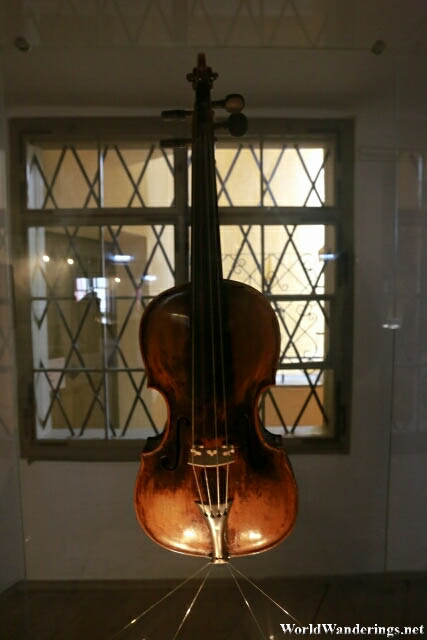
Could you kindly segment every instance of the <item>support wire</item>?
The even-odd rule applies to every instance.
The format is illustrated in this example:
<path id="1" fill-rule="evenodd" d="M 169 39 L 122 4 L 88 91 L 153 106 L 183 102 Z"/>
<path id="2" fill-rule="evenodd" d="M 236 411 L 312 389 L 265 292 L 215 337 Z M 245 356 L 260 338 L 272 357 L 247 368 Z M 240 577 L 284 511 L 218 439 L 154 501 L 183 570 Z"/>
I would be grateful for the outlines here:
<path id="1" fill-rule="evenodd" d="M 132 627 L 148 613 L 175 593 L 191 580 L 207 569 L 207 570 L 198 588 L 182 618 L 171 640 L 177 640 L 179 634 L 192 611 L 194 606 L 202 591 L 209 576 L 213 566 L 212 562 L 207 562 L 187 578 L 129 622 L 121 629 L 117 633 L 110 637 L 110 640 L 115 640 L 120 637 L 123 633 Z M 237 575 L 244 579 L 262 595 L 294 622 L 300 626 L 304 626 L 304 623 L 299 620 L 292 614 L 264 591 L 246 575 L 228 561 L 227 567 L 230 574 L 257 629 L 261 640 L 268 640 L 242 588 L 237 579 Z"/>
<path id="2" fill-rule="evenodd" d="M 256 589 L 266 598 L 296 623 L 300 626 L 304 626 L 304 624 L 294 616 L 264 591 L 254 582 L 247 576 L 230 563 L 229 562 L 228 566 L 230 570 L 235 572 L 245 579 L 248 582 Z"/>
<path id="3" fill-rule="evenodd" d="M 209 567 L 207 574 L 202 584 L 204 584 L 207 576 L 210 571 L 211 567 L 210 568 L 211 563 L 208 562 L 200 568 L 162 597 L 142 612 L 128 623 L 125 626 L 112 636 L 111 635 L 110 640 L 115 640 L 119 637 L 127 630 L 139 621 L 143 617 L 156 607 L 163 602 L 168 598 L 175 593 L 193 578 L 195 577 L 208 567 Z M 201 589 L 197 592 L 199 593 Z"/>
<path id="4" fill-rule="evenodd" d="M 190 614 L 192 609 L 202 590 L 211 571 L 212 566 L 209 562 L 210 565 L 208 569 L 192 600 L 183 617 L 172 639 L 172 640 L 176 640 L 180 631 L 185 623 L 186 620 Z"/>
<path id="5" fill-rule="evenodd" d="M 263 640 L 267 640 L 267 639 L 248 601 L 244 594 L 242 589 L 233 572 L 229 563 L 228 568 L 231 575 L 240 593 L 245 604 L 248 609 L 251 616 L 260 634 L 260 636 Z"/>

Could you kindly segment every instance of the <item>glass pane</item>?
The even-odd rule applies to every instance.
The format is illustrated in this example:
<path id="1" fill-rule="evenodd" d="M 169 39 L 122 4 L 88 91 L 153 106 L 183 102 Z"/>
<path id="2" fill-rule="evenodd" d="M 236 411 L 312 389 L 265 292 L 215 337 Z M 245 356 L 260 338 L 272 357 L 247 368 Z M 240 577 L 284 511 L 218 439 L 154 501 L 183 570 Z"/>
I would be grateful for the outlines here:
<path id="1" fill-rule="evenodd" d="M 277 384 L 265 393 L 260 400 L 260 416 L 264 425 L 273 433 L 292 434 L 301 436 L 320 435 L 328 435 L 332 429 L 333 371 L 329 370 L 304 369 L 300 370 L 279 370 L 275 380 Z"/>
<path id="2" fill-rule="evenodd" d="M 224 225 L 220 229 L 221 237 L 221 243 L 223 270 L 224 278 L 235 280 L 249 285 L 259 290 L 263 290 L 262 283 L 261 252 L 261 226 L 257 225 L 234 226 Z"/>
<path id="3" fill-rule="evenodd" d="M 335 235 L 333 226 L 317 225 L 222 225 L 221 230 L 221 242 L 224 277 L 246 283 L 268 294 L 277 295 L 301 295 L 333 293 L 335 286 L 335 262 L 339 255 L 335 251 Z"/>
<path id="4" fill-rule="evenodd" d="M 163 431 L 167 417 L 167 409 L 165 401 L 160 393 L 152 389 L 147 389 L 145 371 L 127 371 L 109 373 L 110 407 L 110 414 L 115 436 L 130 439 L 140 439 L 150 437 L 154 433 Z"/>
<path id="5" fill-rule="evenodd" d="M 102 274 L 101 229 L 94 227 L 79 228 L 73 227 L 63 228 L 31 228 L 28 233 L 30 264 L 32 307 L 33 357 L 35 367 L 100 367 L 102 362 L 102 327 L 99 321 L 100 313 L 105 302 L 105 284 L 101 279 Z"/>
<path id="6" fill-rule="evenodd" d="M 108 259 L 115 269 L 115 275 L 120 277 L 120 282 L 116 282 L 119 295 L 124 295 L 126 287 L 133 289 L 137 286 L 143 297 L 153 297 L 174 284 L 174 230 L 172 226 L 162 225 L 152 225 L 150 226 L 124 226 L 118 227 L 110 226 L 105 228 L 105 237 L 107 242 L 111 247 L 111 251 L 108 255 Z"/>
<path id="7" fill-rule="evenodd" d="M 222 207 L 263 206 L 320 207 L 334 204 L 334 168 L 333 145 L 320 142 L 311 144 L 291 142 L 275 143 L 266 141 L 261 145 L 256 143 L 220 142 L 216 144 L 215 149 L 218 204 Z M 191 185 L 191 151 L 189 151 L 189 185 Z M 189 192 L 189 200 L 191 203 L 191 186 Z"/>
<path id="8" fill-rule="evenodd" d="M 218 205 L 222 207 L 235 206 L 260 206 L 261 200 L 260 146 L 256 144 L 228 143 L 216 143 L 215 149 L 216 183 Z M 188 191 L 189 203 L 191 203 L 192 157 L 191 150 L 188 150 L 188 181 L 189 187 Z"/>
<path id="9" fill-rule="evenodd" d="M 120 432 L 126 437 L 142 437 L 140 429 L 146 429 L 145 436 L 154 434 L 156 425 L 163 424 L 159 407 L 165 401 L 161 398 L 154 403 L 153 392 L 140 388 L 144 372 L 138 345 L 138 331 L 143 309 L 155 295 L 174 285 L 174 231 L 172 226 L 151 226 L 57 227 L 29 228 L 29 234 L 33 349 L 38 421 L 38 437 L 58 437 L 59 430 L 68 437 L 113 437 Z M 129 417 L 139 388 L 142 401 L 148 393 L 145 409 L 140 399 Z M 73 403 L 86 411 L 84 416 L 76 413 Z M 103 435 L 88 430 L 104 428 Z M 151 417 L 150 406 L 155 407 L 156 415 Z M 108 397 L 108 411 L 103 397 Z"/>
<path id="10" fill-rule="evenodd" d="M 27 145 L 27 208 L 32 209 L 84 208 L 95 208 L 100 206 L 100 191 L 98 150 L 96 145 L 83 145 L 79 144 L 35 146 Z"/>
<path id="11" fill-rule="evenodd" d="M 173 151 L 158 148 L 155 144 L 144 146 L 132 147 L 118 144 L 105 147 L 103 163 L 104 189 L 104 199 L 103 206 L 108 207 L 169 207 L 173 205 L 174 195 Z"/>
<path id="12" fill-rule="evenodd" d="M 215 151 L 218 201 L 219 206 L 259 206 L 261 201 L 260 162 L 260 149 L 258 145 L 251 144 L 249 145 L 239 144 L 233 147 L 218 144 Z"/>
<path id="13" fill-rule="evenodd" d="M 90 144 L 27 145 L 27 208 L 32 209 L 89 209 L 103 207 L 171 207 L 174 199 L 174 183 L 173 152 L 161 149 L 155 144 L 138 145 L 110 144 L 99 148 L 95 142 Z"/>
<path id="14" fill-rule="evenodd" d="M 305 363 L 324 360 L 327 354 L 327 350 L 329 315 L 329 304 L 323 300 L 273 301 L 272 305 L 278 316 L 281 334 L 281 351 L 280 360 L 281 364 Z"/>
<path id="15" fill-rule="evenodd" d="M 105 396 L 104 377 L 99 371 L 69 372 L 57 370 L 44 370 L 40 368 L 34 375 L 35 394 L 37 401 L 37 437 L 51 439 L 74 438 L 93 438 L 97 439 L 105 437 Z"/>
<path id="16" fill-rule="evenodd" d="M 49 298 L 32 301 L 33 357 L 35 366 L 49 369 L 69 367 L 76 368 L 101 367 L 103 360 L 103 345 L 102 326 L 99 320 L 99 307 L 97 295 L 89 295 L 85 292 L 85 296 L 81 301 Z"/>
<path id="17" fill-rule="evenodd" d="M 264 146 L 263 151 L 263 206 L 289 206 L 302 207 L 309 206 L 320 207 L 326 203 L 325 188 L 325 166 L 329 156 L 329 151 L 323 147 L 307 147 L 296 144 L 284 144 L 275 146 Z"/>
<path id="18" fill-rule="evenodd" d="M 333 228 L 322 225 L 285 225 L 281 226 L 266 226 L 264 242 L 265 246 L 264 266 L 266 283 L 266 291 L 274 295 L 287 294 L 320 294 L 333 291 L 333 281 L 334 263 L 337 257 L 335 253 L 335 241 Z"/>

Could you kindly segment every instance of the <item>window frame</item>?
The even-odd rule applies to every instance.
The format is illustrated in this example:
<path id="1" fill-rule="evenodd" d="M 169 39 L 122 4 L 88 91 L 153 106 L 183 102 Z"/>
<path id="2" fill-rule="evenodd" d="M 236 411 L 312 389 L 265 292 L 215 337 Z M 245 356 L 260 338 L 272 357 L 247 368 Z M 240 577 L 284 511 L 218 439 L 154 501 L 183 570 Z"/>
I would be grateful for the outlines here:
<path id="1" fill-rule="evenodd" d="M 18 118 L 10 120 L 10 173 L 11 239 L 14 288 L 18 407 L 21 449 L 21 457 L 32 460 L 130 461 L 138 459 L 143 447 L 142 440 L 37 440 L 35 430 L 35 402 L 33 384 L 32 348 L 28 261 L 28 226 L 60 226 L 116 224 L 118 214 L 122 217 L 121 224 L 172 224 L 175 229 L 175 287 L 187 281 L 188 231 L 190 216 L 188 204 L 187 181 L 183 179 L 187 171 L 187 152 L 185 148 L 174 150 L 175 200 L 172 207 L 161 207 L 79 210 L 62 208 L 61 213 L 27 209 L 25 144 L 29 141 L 51 141 L 72 142 L 116 137 L 121 140 L 153 141 L 172 137 L 183 138 L 188 135 L 188 124 L 163 122 L 160 118 Z M 340 327 L 334 372 L 336 370 L 334 420 L 335 432 L 332 437 L 294 436 L 285 438 L 285 447 L 288 453 L 348 453 L 350 444 L 350 419 L 352 376 L 353 328 L 353 200 L 354 124 L 352 119 L 290 119 L 250 118 L 250 138 L 280 142 L 287 137 L 317 140 L 330 136 L 335 140 L 334 205 L 318 207 L 219 207 L 220 225 L 253 224 L 329 224 L 334 227 L 339 258 L 336 262 L 336 302 L 335 317 Z M 219 140 L 228 140 L 226 133 Z"/>

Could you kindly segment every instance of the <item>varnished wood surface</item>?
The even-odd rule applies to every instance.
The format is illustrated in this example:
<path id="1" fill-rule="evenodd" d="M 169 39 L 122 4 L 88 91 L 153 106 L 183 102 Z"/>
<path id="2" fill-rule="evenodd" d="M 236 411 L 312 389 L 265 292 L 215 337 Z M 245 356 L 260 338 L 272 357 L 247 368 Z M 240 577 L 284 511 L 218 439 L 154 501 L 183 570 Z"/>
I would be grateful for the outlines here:
<path id="1" fill-rule="evenodd" d="M 273 383 L 279 354 L 280 336 L 276 316 L 266 298 L 254 289 L 241 283 L 225 280 L 222 285 L 225 353 L 227 424 L 229 442 L 236 446 L 235 460 L 230 466 L 229 495 L 233 502 L 229 513 L 226 532 L 226 546 L 231 557 L 266 551 L 281 542 L 294 526 L 297 510 L 297 491 L 292 469 L 284 451 L 266 441 L 258 420 L 257 399 L 260 392 Z M 191 343 L 190 320 L 191 310 L 190 285 L 164 292 L 150 304 L 143 317 L 140 335 L 141 349 L 148 376 L 148 384 L 162 392 L 169 404 L 169 421 L 161 441 L 152 442 L 143 454 L 135 490 L 135 507 L 139 523 L 153 540 L 166 548 L 191 555 L 208 556 L 212 550 L 210 535 L 204 519 L 196 505 L 199 496 L 192 468 L 189 464 L 192 439 L 191 426 L 192 413 L 191 398 Z M 218 415 L 217 425 L 219 434 L 225 434 L 225 421 L 222 402 L 196 407 L 195 433 L 200 444 L 213 448 L 221 446 L 225 438 L 213 439 L 213 415 Z M 204 427 L 208 429 L 209 436 L 202 436 Z M 211 485 L 215 494 L 215 480 Z"/>
<path id="2" fill-rule="evenodd" d="M 34 582 L 20 583 L 0 596 L 0 640 L 107 640 L 140 612 L 178 583 L 173 581 L 159 583 L 155 581 L 133 582 L 106 581 L 102 582 Z M 400 626 L 426 624 L 427 576 L 386 576 L 323 578 L 285 578 L 260 581 L 260 585 L 304 622 L 335 622 L 339 624 L 348 624 Z M 179 640 L 259 640 L 259 635 L 241 601 L 240 596 L 230 580 L 208 581 L 199 602 L 179 636 Z M 185 609 L 194 592 L 194 584 L 179 597 L 161 604 L 150 623 L 151 630 L 139 628 L 123 636 L 121 640 L 168 640 L 172 638 Z M 275 640 L 281 640 L 279 624 L 286 621 L 283 615 L 273 610 L 267 602 L 254 601 L 252 592 L 248 590 L 248 598 L 266 626 L 267 636 L 273 635 Z"/>

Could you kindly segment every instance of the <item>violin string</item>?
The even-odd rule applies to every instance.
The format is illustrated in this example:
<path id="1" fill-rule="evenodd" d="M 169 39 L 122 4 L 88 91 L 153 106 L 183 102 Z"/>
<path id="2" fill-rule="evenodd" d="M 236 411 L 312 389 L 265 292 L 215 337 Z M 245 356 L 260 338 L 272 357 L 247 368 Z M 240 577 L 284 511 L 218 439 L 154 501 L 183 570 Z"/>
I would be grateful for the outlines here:
<path id="1" fill-rule="evenodd" d="M 290 618 L 299 626 L 304 626 L 304 623 L 299 620 L 292 614 L 270 596 L 246 575 L 235 567 L 232 563 L 227 563 L 230 570 L 234 571 L 238 574 L 248 582 L 273 604 L 278 608 Z"/>
<path id="2" fill-rule="evenodd" d="M 218 392 L 221 387 L 224 420 L 225 444 L 228 448 L 228 434 L 223 333 L 223 313 L 221 303 L 221 291 L 222 277 L 219 221 L 216 202 L 212 212 L 212 194 L 216 193 L 216 182 L 213 130 L 203 126 L 199 132 L 195 132 L 196 141 L 193 152 L 194 167 L 200 167 L 200 160 L 205 163 L 204 172 L 207 179 L 207 188 L 203 190 L 205 205 L 204 215 L 208 214 L 207 223 L 207 233 L 198 238 L 199 242 L 205 238 L 207 251 L 209 303 L 207 313 L 208 322 L 203 324 L 210 334 L 210 344 L 212 384 L 210 385 L 212 394 L 216 458 L 216 486 L 218 513 L 220 512 L 221 496 L 219 463 L 218 420 Z M 196 261 L 193 259 L 192 288 L 193 322 L 192 339 L 192 440 L 195 445 L 196 393 L 196 335 L 195 322 L 197 299 L 197 289 L 195 281 L 195 271 Z M 212 513 L 211 491 L 209 484 L 209 479 L 205 466 L 204 473 L 210 508 Z M 195 195 L 200 182 L 194 171 L 193 196 L 193 208 L 196 201 Z M 224 503 L 228 509 L 228 492 L 229 466 L 226 464 L 226 493 Z M 206 398 L 204 398 L 203 433 L 205 438 L 207 429 L 206 410 Z M 197 213 L 194 207 L 192 219 L 193 231 L 192 237 L 196 240 L 195 229 L 195 217 Z M 205 363 L 203 365 L 202 380 L 206 386 Z M 220 364 L 220 379 L 217 380 L 217 364 Z M 217 304 L 217 316 L 215 319 L 214 302 L 215 297 Z M 197 243 L 193 242 L 193 252 Z M 199 495 L 201 495 L 200 487 L 198 486 Z M 200 224 L 197 228 L 201 229 Z"/>
<path id="3" fill-rule="evenodd" d="M 194 320 L 196 307 L 196 289 L 194 280 L 195 274 L 195 263 L 194 248 L 196 244 L 195 229 L 195 209 L 194 205 L 195 199 L 195 187 L 194 176 L 193 174 L 192 187 L 191 223 L 191 278 L 192 282 L 191 289 L 191 338 L 192 342 L 191 349 L 191 408 L 192 416 L 191 420 L 192 424 L 192 449 L 194 449 L 195 441 L 195 324 Z M 194 463 L 194 453 L 192 453 L 192 463 Z"/>
<path id="4" fill-rule="evenodd" d="M 148 614 L 148 613 L 175 593 L 187 583 L 194 578 L 209 566 L 209 572 L 212 565 L 210 560 L 197 570 L 162 597 L 143 611 L 135 618 L 133 619 L 112 636 L 111 635 L 110 640 L 115 640 L 119 637 L 128 629 L 138 622 L 141 618 Z"/>
<path id="5" fill-rule="evenodd" d="M 218 444 L 217 382 L 216 361 L 215 328 L 214 305 L 214 286 L 212 269 L 214 268 L 212 241 L 216 239 L 212 223 L 216 226 L 216 216 L 211 214 L 216 212 L 210 210 L 209 205 L 212 201 L 211 197 L 211 202 L 207 201 L 206 211 L 210 214 L 208 220 L 210 228 L 208 233 L 206 234 L 208 247 L 209 275 L 209 295 L 210 299 L 209 310 L 211 346 L 213 385 L 212 383 L 213 395 L 214 417 L 217 467 L 219 463 Z M 215 167 L 215 162 L 213 150 L 213 135 L 211 129 L 210 134 L 210 138 L 205 146 L 206 152 L 208 155 L 205 159 L 207 165 L 206 169 L 211 169 Z M 208 188 L 205 192 L 207 196 L 216 193 L 215 175 L 214 171 L 206 171 L 208 179 Z"/>
<path id="6" fill-rule="evenodd" d="M 241 595 L 244 602 L 247 607 L 258 630 L 260 634 L 260 636 L 263 640 L 267 640 L 267 639 L 257 618 L 245 595 L 244 595 L 243 591 L 232 570 L 229 564 L 227 566 L 232 577 Z"/>
<path id="7" fill-rule="evenodd" d="M 224 427 L 224 437 L 226 449 L 228 447 L 228 420 L 226 395 L 225 372 L 224 351 L 223 328 L 224 317 L 223 310 L 223 296 L 222 285 L 223 281 L 222 272 L 222 257 L 220 235 L 220 226 L 218 210 L 216 210 L 216 219 L 215 240 L 217 247 L 216 279 L 217 291 L 218 323 L 219 351 L 220 363 L 221 385 Z M 229 465 L 226 465 L 226 491 L 224 503 L 226 511 L 228 509 L 228 485 Z M 215 166 L 215 158 L 213 158 L 213 166 Z"/>
<path id="8" fill-rule="evenodd" d="M 212 237 L 216 247 L 215 273 L 217 306 L 218 312 L 217 320 L 219 348 L 220 376 L 220 385 L 222 397 L 225 445 L 228 448 L 228 422 L 226 396 L 225 373 L 224 352 L 223 329 L 222 280 L 222 258 L 220 236 L 220 230 L 218 210 L 216 202 L 215 219 L 215 228 Z M 222 503 L 220 495 L 220 476 L 219 465 L 218 442 L 218 424 L 216 419 L 217 459 L 217 484 L 218 512 L 220 512 L 220 504 Z M 228 488 L 229 466 L 227 463 L 225 472 L 226 476 L 224 503 L 226 511 L 228 510 Z M 211 166 L 215 168 L 214 145 L 214 140 L 209 148 L 212 150 Z M 215 171 L 211 173 L 212 189 L 216 189 L 216 180 Z M 215 379 L 215 391 L 217 383 Z"/>
<path id="9" fill-rule="evenodd" d="M 219 311 L 218 323 L 220 360 L 222 395 L 222 399 L 224 418 L 224 425 L 225 445 L 228 446 L 228 421 L 226 395 L 225 374 L 224 351 L 223 328 L 223 296 L 221 295 L 222 281 L 223 283 L 221 262 L 219 262 L 216 275 L 217 281 L 217 303 Z M 219 261 L 222 260 L 220 237 L 221 236 L 217 235 L 218 250 L 217 252 Z M 219 221 L 219 216 L 218 219 L 218 234 L 220 234 Z"/>
<path id="10" fill-rule="evenodd" d="M 209 324 L 211 355 L 212 375 L 212 383 L 211 387 L 213 396 L 214 427 L 216 456 L 216 473 L 217 481 L 216 486 L 218 513 L 220 513 L 219 477 L 218 428 L 217 397 L 216 356 L 215 333 L 214 300 L 214 286 L 212 270 L 214 266 L 212 241 L 214 237 L 212 233 L 212 222 L 216 222 L 215 216 L 209 215 L 213 213 L 210 208 L 211 201 L 208 196 L 213 193 L 215 186 L 212 179 L 212 171 L 207 170 L 208 188 L 204 191 L 206 198 L 205 215 L 209 214 L 208 221 L 208 233 L 206 233 L 207 244 L 209 305 Z M 213 146 L 213 140 L 207 139 L 208 144 L 203 145 L 204 154 L 205 168 L 214 167 Z M 205 477 L 211 514 L 212 514 L 212 504 L 209 483 L 209 479 L 205 468 Z"/>
<path id="11" fill-rule="evenodd" d="M 208 284 L 209 297 L 208 314 L 208 323 L 210 338 L 210 345 L 212 372 L 212 382 L 215 434 L 216 444 L 218 440 L 218 426 L 217 405 L 215 343 L 215 325 L 213 299 L 214 299 L 213 287 L 212 233 L 205 233 L 207 244 Z M 210 214 L 210 201 L 208 196 L 213 193 L 212 172 L 206 170 L 214 160 L 209 155 L 213 147 L 212 141 L 206 140 L 209 144 L 205 144 L 202 130 L 202 136 L 197 135 L 193 153 L 193 157 L 195 168 L 200 165 L 199 157 L 205 164 L 205 173 L 208 179 L 208 188 L 202 190 L 205 197 L 204 215 Z M 195 443 L 196 374 L 196 324 L 195 320 L 197 299 L 196 272 L 196 261 L 192 260 L 192 306 L 193 310 L 192 337 L 192 433 L 193 446 Z M 200 181 L 194 171 L 193 206 L 193 239 L 193 253 L 203 238 L 203 233 L 196 241 L 195 229 L 200 227 L 195 224 L 195 218 L 197 214 L 195 210 L 195 194 Z M 208 474 L 204 466 L 204 474 L 211 513 L 212 513 L 212 502 Z M 206 438 L 206 398 L 203 398 L 204 402 L 203 411 L 203 434 Z M 206 384 L 205 368 L 203 368 L 202 376 L 202 380 Z M 218 445 L 216 448 L 217 466 L 219 461 L 218 456 Z M 212 222 L 210 215 L 206 222 Z M 208 327 L 204 323 L 205 331 Z M 219 495 L 217 495 L 218 502 L 219 506 Z"/>
<path id="12" fill-rule="evenodd" d="M 196 469 L 194 464 L 193 463 L 192 467 L 195 479 L 198 492 L 200 500 L 200 502 L 202 506 L 204 511 L 206 509 L 202 495 L 200 486 L 199 481 L 197 475 Z"/>
<path id="13" fill-rule="evenodd" d="M 226 473 L 225 492 L 225 511 L 228 512 L 228 493 L 229 473 L 229 468 L 230 464 L 227 464 L 226 467 Z"/>
<path id="14" fill-rule="evenodd" d="M 204 475 L 206 484 L 208 500 L 209 504 L 210 512 L 212 516 L 212 504 L 210 491 L 208 478 L 206 466 L 204 466 Z"/>
<path id="15" fill-rule="evenodd" d="M 192 395 L 191 406 L 192 418 L 191 416 L 192 427 L 191 425 L 192 433 L 192 445 L 191 449 L 194 450 L 195 442 L 195 375 L 194 371 L 195 367 L 194 351 L 195 353 L 194 342 L 194 327 L 192 333 L 192 381 L 191 385 L 192 389 L 191 391 Z M 194 463 L 194 455 L 193 450 L 191 454 L 192 456 L 192 463 Z M 194 304 L 193 307 L 194 310 Z"/>
<path id="16" fill-rule="evenodd" d="M 182 619 L 172 639 L 172 640 L 176 640 L 180 631 L 185 623 L 185 622 L 190 614 L 192 609 L 202 590 L 204 586 L 212 568 L 212 565 L 211 565 L 205 575 L 195 594 Z"/>
<path id="17" fill-rule="evenodd" d="M 220 506 L 221 502 L 220 493 L 219 471 L 219 466 L 217 463 L 216 469 L 216 473 L 217 493 L 217 500 L 218 512 L 218 516 L 220 513 Z"/>

